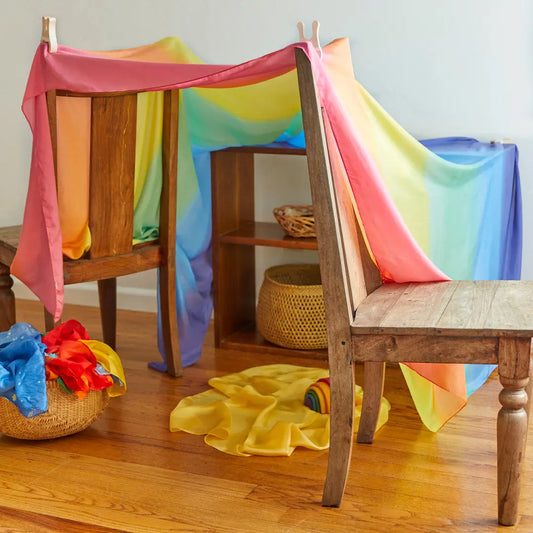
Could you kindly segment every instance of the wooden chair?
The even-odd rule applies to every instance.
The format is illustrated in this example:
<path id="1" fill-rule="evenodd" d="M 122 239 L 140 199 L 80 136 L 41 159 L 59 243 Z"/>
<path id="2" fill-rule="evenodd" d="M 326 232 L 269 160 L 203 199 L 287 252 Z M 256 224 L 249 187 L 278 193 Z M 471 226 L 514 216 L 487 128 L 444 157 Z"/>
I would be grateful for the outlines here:
<path id="1" fill-rule="evenodd" d="M 502 406 L 497 420 L 497 442 L 499 522 L 507 526 L 516 523 L 522 462 L 525 446 L 529 406 L 528 391 L 531 338 L 533 334 L 533 282 L 511 281 L 458 281 L 427 283 L 381 284 L 380 275 L 367 250 L 345 185 L 332 176 L 325 139 L 323 119 L 310 63 L 303 51 L 296 49 L 296 56 L 312 197 L 314 207 L 320 266 L 325 299 L 331 390 L 331 439 L 327 475 L 323 497 L 323 506 L 340 506 L 350 462 L 353 436 L 354 386 L 353 363 L 364 363 L 364 397 L 357 439 L 358 443 L 372 443 L 382 394 L 386 362 L 408 362 L 498 364 L 499 378 L 503 388 L 499 397 Z"/>
<path id="2" fill-rule="evenodd" d="M 92 242 L 89 252 L 79 260 L 64 259 L 64 283 L 68 284 L 97 281 L 104 341 L 114 348 L 116 337 L 116 277 L 159 267 L 160 303 L 162 330 L 169 375 L 178 376 L 182 373 L 177 330 L 175 260 L 178 115 L 179 92 L 175 89 L 164 93 L 163 146 L 163 185 L 160 199 L 159 240 L 132 246 L 137 97 L 135 92 L 104 94 L 79 94 L 62 91 L 52 91 L 47 94 L 50 127 L 55 164 L 57 168 L 57 141 L 56 100 L 58 96 L 75 98 L 80 96 L 91 97 L 91 115 L 89 220 Z M 7 329 L 15 322 L 15 305 L 9 269 L 17 250 L 21 226 L 0 228 L 0 331 Z M 53 328 L 53 318 L 46 312 L 46 330 Z"/>

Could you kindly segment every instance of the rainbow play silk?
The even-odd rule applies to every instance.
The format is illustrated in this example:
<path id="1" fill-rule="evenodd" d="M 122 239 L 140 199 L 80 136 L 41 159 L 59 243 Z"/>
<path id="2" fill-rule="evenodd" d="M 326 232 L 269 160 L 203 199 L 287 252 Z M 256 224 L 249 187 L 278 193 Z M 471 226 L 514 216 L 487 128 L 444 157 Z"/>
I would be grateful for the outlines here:
<path id="1" fill-rule="evenodd" d="M 63 307 L 62 252 L 75 258 L 90 246 L 90 233 L 87 227 L 87 151 L 88 112 L 83 101 L 73 110 L 63 106 L 61 122 L 86 122 L 85 133 L 63 134 L 76 147 L 58 154 L 58 197 L 56 191 L 45 92 L 53 88 L 92 93 L 142 89 L 151 92 L 139 98 L 135 201 L 134 242 L 140 242 L 157 236 L 157 199 L 160 186 L 161 130 L 160 93 L 153 91 L 181 88 L 179 135 L 177 252 L 177 295 L 181 358 L 186 366 L 198 360 L 211 311 L 211 267 L 210 152 L 224 147 L 282 142 L 303 146 L 303 137 L 293 48 L 301 47 L 311 60 L 325 117 L 329 153 L 333 171 L 341 174 L 350 184 L 368 243 L 384 280 L 400 282 L 455 279 L 519 278 L 521 246 L 521 202 L 515 145 L 487 145 L 470 140 L 452 139 L 435 141 L 427 147 L 405 132 L 354 79 L 348 42 L 341 38 L 323 49 L 323 61 L 308 43 L 299 43 L 237 66 L 204 65 L 177 39 L 169 38 L 141 48 L 103 53 L 88 52 L 60 46 L 57 53 L 50 54 L 44 43 L 37 49 L 22 106 L 34 134 L 30 180 L 20 245 L 11 271 L 33 290 L 57 319 Z M 423 422 L 434 431 L 465 404 L 467 396 L 485 380 L 491 368 L 412 364 L 403 370 Z"/>
<path id="2" fill-rule="evenodd" d="M 275 364 L 249 368 L 241 372 L 209 379 L 210 389 L 193 396 L 183 398 L 170 415 L 170 430 L 187 432 L 205 436 L 204 441 L 209 445 L 228 454 L 242 456 L 256 455 L 273 456 L 290 456 L 297 446 L 315 450 L 323 450 L 329 446 L 329 428 L 330 418 L 326 412 L 308 408 L 303 399 L 310 387 L 326 378 L 328 371 L 324 369 L 283 364 Z M 356 385 L 354 427 L 359 427 L 363 394 L 361 387 Z M 388 420 L 390 403 L 383 397 L 378 420 L 378 429 Z"/>

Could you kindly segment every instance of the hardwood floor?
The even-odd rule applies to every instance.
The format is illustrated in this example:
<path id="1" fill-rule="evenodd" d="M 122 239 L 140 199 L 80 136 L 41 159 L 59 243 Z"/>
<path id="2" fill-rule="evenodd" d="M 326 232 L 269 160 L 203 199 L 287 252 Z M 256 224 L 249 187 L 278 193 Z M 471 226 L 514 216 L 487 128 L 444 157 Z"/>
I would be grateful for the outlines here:
<path id="1" fill-rule="evenodd" d="M 231 457 L 205 445 L 202 437 L 168 431 L 168 414 L 182 397 L 204 391 L 208 378 L 275 361 L 318 366 L 326 362 L 293 358 L 289 361 L 274 356 L 213 349 L 211 331 L 200 363 L 185 369 L 183 378 L 174 379 L 147 368 L 147 362 L 158 359 L 155 316 L 147 313 L 119 312 L 118 351 L 124 363 L 129 389 L 124 397 L 112 399 L 104 414 L 86 431 L 68 438 L 39 442 L 23 442 L 0 436 L 0 532 L 135 532 L 152 533 L 161 531 L 264 532 L 408 532 L 413 531 L 484 532 L 497 530 L 495 421 L 497 412 L 499 384 L 494 378 L 473 395 L 468 406 L 436 435 L 424 429 L 415 411 L 399 369 L 388 369 L 384 395 L 393 403 L 389 421 L 377 435 L 373 446 L 355 445 L 345 498 L 340 509 L 321 508 L 320 502 L 328 453 L 297 449 L 291 457 Z M 512 531 L 533 532 L 533 439 L 530 440 L 522 487 L 519 524 Z M 98 309 L 68 306 L 64 318 L 78 318 L 95 338 L 99 338 Z M 42 308 L 38 303 L 18 301 L 17 319 L 43 329 Z"/>

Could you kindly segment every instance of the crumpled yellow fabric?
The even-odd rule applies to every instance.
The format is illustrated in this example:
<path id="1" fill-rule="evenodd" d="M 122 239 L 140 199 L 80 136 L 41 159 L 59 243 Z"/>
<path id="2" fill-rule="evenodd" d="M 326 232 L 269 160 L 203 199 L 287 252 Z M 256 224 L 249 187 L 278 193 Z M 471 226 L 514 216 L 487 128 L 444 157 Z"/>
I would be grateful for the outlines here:
<path id="1" fill-rule="evenodd" d="M 96 358 L 97 361 L 109 372 L 121 381 L 114 381 L 113 385 L 107 389 L 107 392 L 110 397 L 114 397 L 122 395 L 126 392 L 127 388 L 126 381 L 122 364 L 118 354 L 108 345 L 100 341 L 94 340 L 88 340 L 80 339 L 81 342 L 88 346 Z"/>
<path id="2" fill-rule="evenodd" d="M 329 415 L 315 412 L 304 405 L 305 392 L 312 383 L 329 375 L 328 369 L 304 367 L 284 364 L 274 364 L 250 368 L 241 372 L 210 379 L 208 383 L 212 388 L 204 392 L 182 399 L 170 415 L 170 430 L 202 435 L 207 444 L 225 453 L 241 456 L 259 455 L 270 456 L 289 456 L 298 445 L 315 450 L 323 450 L 329 447 Z M 389 402 L 383 398 L 378 426 L 384 424 L 388 418 Z M 363 390 L 356 388 L 356 428 L 358 424 Z"/>

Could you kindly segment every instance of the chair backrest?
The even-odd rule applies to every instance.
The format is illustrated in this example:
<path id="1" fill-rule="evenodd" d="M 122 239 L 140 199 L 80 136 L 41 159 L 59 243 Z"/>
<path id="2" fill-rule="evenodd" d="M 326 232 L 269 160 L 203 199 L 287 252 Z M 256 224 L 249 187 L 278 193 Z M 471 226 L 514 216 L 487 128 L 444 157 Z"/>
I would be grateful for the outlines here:
<path id="1" fill-rule="evenodd" d="M 336 315 L 333 319 L 328 321 L 328 333 L 334 320 L 345 322 L 353 318 L 358 305 L 366 296 L 381 284 L 380 274 L 368 251 L 354 208 L 353 196 L 342 167 L 337 166 L 332 170 L 326 142 L 326 127 L 310 62 L 303 50 L 295 49 L 296 59 L 310 182 L 314 210 L 323 288 L 327 315 Z"/>
<path id="2" fill-rule="evenodd" d="M 137 120 L 137 92 L 83 94 L 64 91 L 49 91 L 47 95 L 48 110 L 56 176 L 58 168 L 57 154 L 58 146 L 58 98 L 83 99 L 88 103 L 87 124 L 79 117 L 81 127 L 91 126 L 85 163 L 88 168 L 88 200 L 89 206 L 88 221 L 91 237 L 91 247 L 87 255 L 89 259 L 127 254 L 132 251 Z M 176 89 L 164 93 L 163 129 L 162 136 L 163 152 L 162 187 L 160 209 L 160 241 L 170 244 L 174 242 L 176 214 L 177 164 L 177 140 L 179 93 Z"/>

